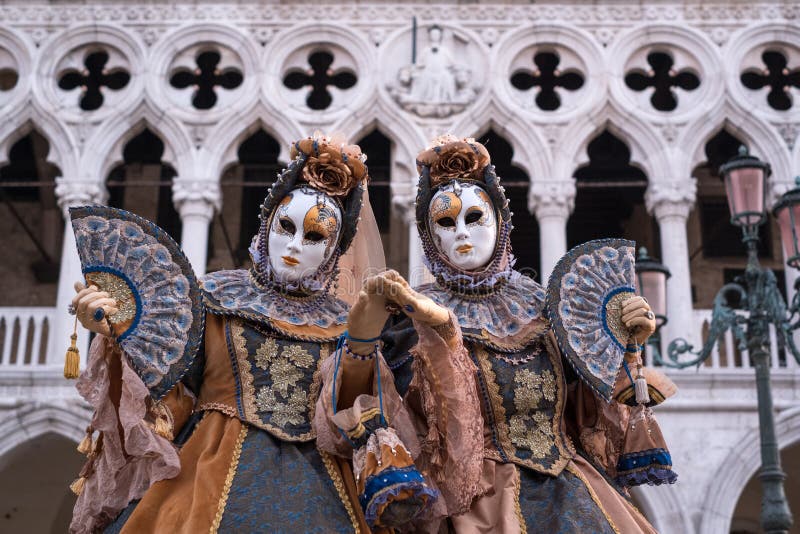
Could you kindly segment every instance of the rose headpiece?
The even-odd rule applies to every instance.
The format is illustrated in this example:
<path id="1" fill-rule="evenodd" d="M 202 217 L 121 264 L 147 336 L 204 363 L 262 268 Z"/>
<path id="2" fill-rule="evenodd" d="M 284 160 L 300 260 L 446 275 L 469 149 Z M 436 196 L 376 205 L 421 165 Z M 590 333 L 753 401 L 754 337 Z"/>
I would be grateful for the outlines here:
<path id="1" fill-rule="evenodd" d="M 416 201 L 416 223 L 423 247 L 426 265 L 439 282 L 467 292 L 478 292 L 491 289 L 500 281 L 506 280 L 511 273 L 514 261 L 510 246 L 511 216 L 508 200 L 497 176 L 486 147 L 472 138 L 460 138 L 450 135 L 443 135 L 434 139 L 427 148 L 418 154 L 416 161 L 419 177 Z M 428 215 L 430 201 L 438 190 L 454 181 L 473 182 L 486 191 L 498 216 L 498 238 L 495 251 L 489 263 L 480 271 L 466 272 L 452 265 L 436 247 L 432 238 Z"/>

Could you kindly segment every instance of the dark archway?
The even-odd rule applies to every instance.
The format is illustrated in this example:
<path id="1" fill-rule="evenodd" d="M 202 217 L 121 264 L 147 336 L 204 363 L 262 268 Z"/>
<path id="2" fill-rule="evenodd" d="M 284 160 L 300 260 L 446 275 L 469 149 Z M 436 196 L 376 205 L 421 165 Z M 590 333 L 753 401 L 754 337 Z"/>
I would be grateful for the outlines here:
<path id="1" fill-rule="evenodd" d="M 739 147 L 747 144 L 724 127 L 704 145 L 705 160 L 691 172 L 697 183 L 697 208 L 688 221 L 688 228 L 690 264 L 693 275 L 693 290 L 695 306 L 699 308 L 710 308 L 716 292 L 723 284 L 731 282 L 738 276 L 743 274 L 746 263 L 746 250 L 741 241 L 741 231 L 730 223 L 730 215 L 724 183 L 719 176 L 719 167 L 738 153 Z M 758 248 L 760 260 L 775 271 L 781 290 L 785 288 L 779 236 L 775 222 L 771 220 L 760 228 L 760 238 Z"/>
<path id="2" fill-rule="evenodd" d="M 660 244 L 657 224 L 647 212 L 643 198 L 647 187 L 647 177 L 642 170 L 632 165 L 630 150 L 626 144 L 606 129 L 591 141 L 587 148 L 589 163 L 576 170 L 574 176 L 577 190 L 574 210 L 567 224 L 567 239 L 569 247 L 594 239 L 617 237 L 635 240 L 638 246 L 646 246 L 652 255 L 660 256 Z"/>
<path id="3" fill-rule="evenodd" d="M 730 534 L 757 534 L 763 531 L 760 526 L 760 516 L 762 489 L 757 473 L 748 482 L 742 490 L 733 513 Z M 788 475 L 784 483 L 785 494 L 791 510 L 795 516 L 795 522 L 788 532 L 792 534 L 800 534 L 800 523 L 797 519 L 798 508 L 800 504 L 800 479 L 796 476 L 800 471 L 800 443 L 796 443 L 781 450 L 780 454 L 782 470 Z"/>
<path id="4" fill-rule="evenodd" d="M 260 206 L 267 193 L 268 188 L 272 185 L 283 166 L 279 161 L 280 143 L 263 129 L 259 129 L 243 141 L 237 151 L 238 161 L 225 170 L 221 179 L 222 201 L 222 210 L 218 212 L 211 227 L 211 233 L 209 241 L 209 254 L 208 271 L 245 267 L 249 265 L 249 248 L 252 238 L 258 232 Z"/>
<path id="5" fill-rule="evenodd" d="M 49 145 L 46 139 L 34 130 L 14 143 L 9 150 L 8 163 L 0 169 L 0 233 L 3 237 L 4 261 L 0 263 L 0 306 L 49 306 L 55 304 L 63 235 L 63 220 L 55 195 L 55 177 L 60 176 L 62 171 L 47 161 Z"/>
<path id="6" fill-rule="evenodd" d="M 514 151 L 512 145 L 504 138 L 492 129 L 478 139 L 486 146 L 491 156 L 492 162 L 496 168 L 496 172 L 505 188 L 511 211 L 514 213 L 512 219 L 514 227 L 511 234 L 511 240 L 514 254 L 517 260 L 516 269 L 540 281 L 540 260 L 539 256 L 540 246 L 540 238 L 538 222 L 528 209 L 528 198 L 530 186 L 530 180 L 525 171 L 512 163 Z"/>
<path id="7" fill-rule="evenodd" d="M 171 166 L 163 162 L 164 144 L 162 140 L 146 127 L 142 132 L 127 142 L 123 149 L 123 163 L 114 168 L 109 174 L 107 184 L 110 206 L 127 210 L 154 222 L 172 236 L 176 241 L 180 242 L 182 225 L 172 200 L 172 182 L 177 173 Z"/>
<path id="8" fill-rule="evenodd" d="M 76 478 L 85 461 L 84 457 L 75 450 L 76 444 L 62 435 L 48 433 L 21 444 L 0 458 L 0 532 L 27 532 L 58 533 L 67 532 L 76 497 L 69 488 L 69 484 Z"/>

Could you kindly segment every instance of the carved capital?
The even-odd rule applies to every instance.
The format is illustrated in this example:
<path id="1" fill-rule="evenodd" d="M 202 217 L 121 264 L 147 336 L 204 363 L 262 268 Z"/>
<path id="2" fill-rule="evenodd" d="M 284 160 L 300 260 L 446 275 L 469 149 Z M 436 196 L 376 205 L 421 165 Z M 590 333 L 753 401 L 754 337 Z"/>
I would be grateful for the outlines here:
<path id="1" fill-rule="evenodd" d="M 102 203 L 105 199 L 106 193 L 105 189 L 102 183 L 96 181 L 84 180 L 74 180 L 61 177 L 57 177 L 55 192 L 58 204 L 64 215 L 67 220 L 69 219 L 69 208 L 79 206 Z"/>
<path id="2" fill-rule="evenodd" d="M 415 196 L 405 194 L 403 195 L 393 195 L 392 202 L 393 207 L 396 211 L 403 219 L 406 224 L 412 225 L 416 223 L 416 211 Z"/>
<path id="3" fill-rule="evenodd" d="M 206 180 L 184 180 L 178 179 L 173 184 L 173 200 L 177 210 L 182 218 L 194 216 L 211 220 L 215 210 L 221 209 L 221 191 L 218 183 Z"/>
<path id="4" fill-rule="evenodd" d="M 686 219 L 694 205 L 696 198 L 696 181 L 692 178 L 688 179 L 649 183 L 645 196 L 646 208 L 659 220 L 671 217 L 678 217 Z"/>
<path id="5" fill-rule="evenodd" d="M 532 183 L 530 188 L 528 205 L 531 212 L 539 219 L 551 217 L 559 217 L 568 218 L 574 207 L 574 203 L 576 192 L 575 180 L 571 178 L 567 180 L 536 181 Z"/>

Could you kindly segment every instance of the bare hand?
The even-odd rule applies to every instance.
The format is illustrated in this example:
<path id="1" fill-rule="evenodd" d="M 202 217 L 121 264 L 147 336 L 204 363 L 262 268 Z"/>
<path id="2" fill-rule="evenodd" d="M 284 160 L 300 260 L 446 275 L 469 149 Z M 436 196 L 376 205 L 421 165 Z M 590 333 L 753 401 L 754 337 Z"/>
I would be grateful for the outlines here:
<path id="1" fill-rule="evenodd" d="M 642 296 L 635 296 L 624 301 L 622 305 L 622 321 L 625 326 L 633 332 L 636 343 L 643 344 L 656 331 L 656 323 L 655 318 L 647 301 Z"/>
<path id="2" fill-rule="evenodd" d="M 107 321 L 103 319 L 99 321 L 95 320 L 95 314 L 98 309 L 102 308 L 106 317 L 112 315 L 118 311 L 117 302 L 106 292 L 100 291 L 97 287 L 93 285 L 87 288 L 80 281 L 73 284 L 77 294 L 72 301 L 72 305 L 76 311 L 77 317 L 82 326 L 88 330 L 93 332 L 111 337 L 113 334 Z"/>
<path id="3" fill-rule="evenodd" d="M 449 313 L 447 309 L 437 304 L 428 297 L 421 294 L 412 289 L 408 283 L 401 275 L 392 269 L 380 275 L 382 282 L 379 287 L 383 292 L 387 301 L 398 305 L 406 315 L 430 326 L 436 326 L 446 323 L 449 319 Z"/>

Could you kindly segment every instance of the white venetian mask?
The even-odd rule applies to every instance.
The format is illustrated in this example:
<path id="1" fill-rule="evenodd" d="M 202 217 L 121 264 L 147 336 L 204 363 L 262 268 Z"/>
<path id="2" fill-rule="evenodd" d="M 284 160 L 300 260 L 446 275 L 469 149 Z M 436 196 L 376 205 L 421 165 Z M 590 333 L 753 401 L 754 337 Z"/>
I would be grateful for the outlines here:
<path id="1" fill-rule="evenodd" d="M 289 193 L 277 207 L 269 229 L 268 242 L 268 250 L 271 269 L 276 280 L 280 282 L 295 282 L 307 276 L 313 275 L 332 255 L 341 229 L 342 214 L 337 204 L 325 194 L 309 188 L 298 188 Z"/>
<path id="2" fill-rule="evenodd" d="M 496 216 L 489 195 L 477 185 L 455 182 L 444 187 L 435 194 L 429 205 L 429 225 L 435 243 L 440 252 L 444 254 L 454 266 L 467 271 L 477 270 L 486 265 L 491 259 L 496 246 L 497 234 Z"/>

